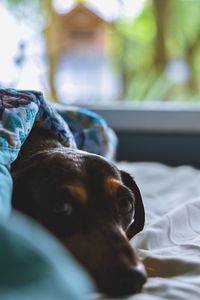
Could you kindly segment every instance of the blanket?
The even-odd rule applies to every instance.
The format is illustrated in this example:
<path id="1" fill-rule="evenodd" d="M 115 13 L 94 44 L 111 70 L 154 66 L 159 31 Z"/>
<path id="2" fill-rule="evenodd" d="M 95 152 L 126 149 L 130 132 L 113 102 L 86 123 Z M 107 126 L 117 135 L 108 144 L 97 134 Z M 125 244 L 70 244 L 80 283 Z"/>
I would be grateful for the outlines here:
<path id="1" fill-rule="evenodd" d="M 172 167 L 157 163 L 130 163 L 120 162 L 118 167 L 132 173 L 140 187 L 144 203 L 146 214 L 146 221 L 144 230 L 134 237 L 131 242 L 134 248 L 137 249 L 138 254 L 145 264 L 149 276 L 142 293 L 128 298 L 130 300 L 159 300 L 163 299 L 174 300 L 196 300 L 200 299 L 200 199 L 200 187 L 199 183 L 200 177 L 200 171 L 190 166 L 186 166 Z"/>
<path id="2" fill-rule="evenodd" d="M 13 161 L 15 160 L 22 145 L 30 132 L 34 122 L 37 122 L 39 126 L 49 129 L 56 137 L 59 140 L 67 147 L 78 148 L 86 151 L 95 153 L 106 157 L 111 158 L 114 152 L 116 145 L 116 137 L 112 131 L 107 125 L 103 118 L 94 113 L 82 108 L 77 108 L 65 110 L 65 120 L 56 112 L 51 105 L 44 100 L 42 93 L 35 91 L 19 91 L 12 89 L 0 89 L 0 148 L 1 154 L 0 159 L 0 163 L 9 165 Z"/>

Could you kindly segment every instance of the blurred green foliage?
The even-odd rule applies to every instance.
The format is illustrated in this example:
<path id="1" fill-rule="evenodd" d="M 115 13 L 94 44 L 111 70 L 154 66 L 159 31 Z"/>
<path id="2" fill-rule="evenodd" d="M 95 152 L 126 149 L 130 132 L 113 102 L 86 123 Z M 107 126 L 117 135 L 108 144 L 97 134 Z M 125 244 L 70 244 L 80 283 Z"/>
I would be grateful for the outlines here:
<path id="1" fill-rule="evenodd" d="M 200 101 L 200 0 L 146 0 L 142 11 L 137 17 L 130 19 L 120 18 L 114 22 L 113 26 L 114 34 L 114 45 L 111 57 L 115 70 L 120 74 L 122 82 L 122 90 L 119 98 L 133 101 L 160 100 L 167 101 L 171 100 L 192 101 Z M 53 2 L 50 0 L 36 0 L 32 1 L 26 0 L 4 0 L 13 7 L 28 6 L 34 6 L 37 10 L 38 4 L 43 12 L 45 7 L 44 3 L 47 3 L 48 11 L 42 14 L 43 18 L 48 17 L 48 13 L 53 13 L 49 6 Z M 122 6 L 125 0 L 116 0 Z M 176 63 L 178 61 L 178 68 Z"/>
<path id="2" fill-rule="evenodd" d="M 122 76 L 123 83 L 122 98 L 130 100 L 139 100 L 143 101 L 148 100 L 172 100 L 189 101 L 200 100 L 200 5 L 200 1 L 168 0 L 146 0 L 143 11 L 139 16 L 132 20 L 127 20 L 121 19 L 115 24 L 116 36 L 116 48 L 114 62 L 117 66 L 118 70 Z M 169 64 L 177 61 L 182 63 L 178 67 L 183 69 L 172 69 L 171 72 L 178 72 L 170 77 L 170 73 L 166 72 Z M 184 76 L 184 72 L 189 73 Z"/>

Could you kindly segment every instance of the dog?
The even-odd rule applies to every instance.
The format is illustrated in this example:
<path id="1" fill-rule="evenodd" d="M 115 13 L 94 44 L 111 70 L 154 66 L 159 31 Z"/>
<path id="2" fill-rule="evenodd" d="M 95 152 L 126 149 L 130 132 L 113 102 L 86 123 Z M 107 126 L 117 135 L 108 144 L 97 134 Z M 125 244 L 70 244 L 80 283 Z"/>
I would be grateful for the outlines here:
<path id="1" fill-rule="evenodd" d="M 118 169 L 115 165 L 100 156 L 75 149 L 65 147 L 57 140 L 50 131 L 35 126 L 24 144 L 16 161 L 12 164 L 11 171 L 14 184 L 12 202 L 14 208 L 35 219 L 44 226 L 60 240 L 80 263 L 89 272 L 96 283 L 98 289 L 101 293 L 117 297 L 124 296 L 140 292 L 146 280 L 146 274 L 144 266 L 139 260 L 129 241 L 136 234 L 143 229 L 145 216 L 144 208 L 139 188 L 131 176 L 127 173 Z"/>

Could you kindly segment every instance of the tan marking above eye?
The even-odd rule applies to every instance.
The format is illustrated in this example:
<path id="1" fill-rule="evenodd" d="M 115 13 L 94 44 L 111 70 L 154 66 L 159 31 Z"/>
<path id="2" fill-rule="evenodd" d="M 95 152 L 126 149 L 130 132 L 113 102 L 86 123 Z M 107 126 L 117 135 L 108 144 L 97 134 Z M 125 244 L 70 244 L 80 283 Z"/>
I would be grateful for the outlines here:
<path id="1" fill-rule="evenodd" d="M 117 179 L 113 177 L 107 177 L 106 180 L 106 188 L 109 192 L 113 193 L 112 192 L 118 191 L 117 190 L 121 184 L 121 182 Z"/>
<path id="2" fill-rule="evenodd" d="M 67 185 L 67 188 L 73 196 L 79 200 L 80 202 L 85 203 L 87 199 L 87 193 L 86 189 L 82 186 L 72 185 Z"/>

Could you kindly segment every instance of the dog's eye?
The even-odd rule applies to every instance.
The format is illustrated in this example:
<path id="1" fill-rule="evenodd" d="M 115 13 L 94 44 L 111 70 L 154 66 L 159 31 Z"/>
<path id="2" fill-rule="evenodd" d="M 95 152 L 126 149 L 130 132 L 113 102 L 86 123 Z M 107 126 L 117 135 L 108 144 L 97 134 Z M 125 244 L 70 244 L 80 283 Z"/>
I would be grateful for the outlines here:
<path id="1" fill-rule="evenodd" d="M 72 211 L 72 207 L 70 203 L 65 203 L 63 207 L 63 212 L 67 215 L 71 215 Z"/>
<path id="2" fill-rule="evenodd" d="M 133 203 L 128 199 L 130 198 L 124 197 L 120 197 L 119 201 L 118 202 L 118 209 L 120 214 L 122 215 L 126 215 L 132 212 L 133 210 Z"/>
<path id="3" fill-rule="evenodd" d="M 72 214 L 72 205 L 69 203 L 65 203 L 61 205 L 57 205 L 54 210 L 55 213 L 60 213 L 64 214 L 68 216 Z"/>

